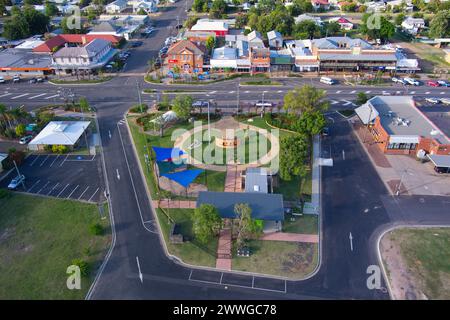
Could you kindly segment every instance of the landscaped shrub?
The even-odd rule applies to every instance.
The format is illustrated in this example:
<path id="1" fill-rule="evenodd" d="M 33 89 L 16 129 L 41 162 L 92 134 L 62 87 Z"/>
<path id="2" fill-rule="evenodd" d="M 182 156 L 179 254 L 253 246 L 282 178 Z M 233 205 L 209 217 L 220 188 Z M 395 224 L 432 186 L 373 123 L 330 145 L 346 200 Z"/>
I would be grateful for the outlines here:
<path id="1" fill-rule="evenodd" d="M 9 190 L 5 189 L 0 189 L 0 199 L 7 199 L 11 197 L 11 192 Z"/>
<path id="2" fill-rule="evenodd" d="M 83 276 L 88 276 L 89 274 L 89 265 L 85 260 L 78 258 L 72 260 L 72 265 L 75 265 L 79 267 L 80 269 L 80 274 Z"/>
<path id="3" fill-rule="evenodd" d="M 98 224 L 100 223 L 97 223 L 90 225 L 89 230 L 92 235 L 98 235 L 96 236 L 102 235 L 104 230 L 103 229 L 102 225 Z"/>
<path id="4" fill-rule="evenodd" d="M 148 105 L 144 104 L 138 105 L 140 104 L 137 104 L 130 108 L 129 112 L 134 113 L 145 113 L 148 109 Z"/>
<path id="5" fill-rule="evenodd" d="M 8 138 L 15 138 L 16 136 L 16 134 L 15 129 L 11 128 L 7 128 L 4 133 L 5 137 Z"/>
<path id="6" fill-rule="evenodd" d="M 69 150 L 67 146 L 63 145 L 53 145 L 52 144 L 51 149 L 53 153 L 63 154 L 68 152 Z"/>

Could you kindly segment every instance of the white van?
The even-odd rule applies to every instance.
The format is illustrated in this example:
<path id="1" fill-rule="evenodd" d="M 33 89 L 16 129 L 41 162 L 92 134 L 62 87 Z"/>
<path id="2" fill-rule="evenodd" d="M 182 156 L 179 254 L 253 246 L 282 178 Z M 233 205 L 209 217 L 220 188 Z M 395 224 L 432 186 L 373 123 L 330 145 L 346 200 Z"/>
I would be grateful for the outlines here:
<path id="1" fill-rule="evenodd" d="M 336 81 L 330 78 L 326 77 L 321 77 L 320 80 L 320 82 L 330 85 L 332 85 L 336 83 Z"/>

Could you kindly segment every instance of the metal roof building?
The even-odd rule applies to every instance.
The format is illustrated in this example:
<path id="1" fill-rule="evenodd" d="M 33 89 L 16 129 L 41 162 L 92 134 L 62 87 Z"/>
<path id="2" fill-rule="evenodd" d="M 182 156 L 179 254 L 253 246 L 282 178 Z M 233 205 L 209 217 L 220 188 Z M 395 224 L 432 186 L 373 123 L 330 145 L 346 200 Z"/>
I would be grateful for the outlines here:
<path id="1" fill-rule="evenodd" d="M 255 192 L 268 193 L 268 185 L 267 176 L 268 178 L 267 170 L 266 168 L 262 168 L 258 167 L 259 168 L 247 168 L 245 176 L 245 192 Z"/>
<path id="2" fill-rule="evenodd" d="M 88 127 L 91 121 L 50 121 L 47 125 L 28 145 L 30 150 L 38 150 L 41 146 L 50 145 L 59 145 L 74 146 Z"/>

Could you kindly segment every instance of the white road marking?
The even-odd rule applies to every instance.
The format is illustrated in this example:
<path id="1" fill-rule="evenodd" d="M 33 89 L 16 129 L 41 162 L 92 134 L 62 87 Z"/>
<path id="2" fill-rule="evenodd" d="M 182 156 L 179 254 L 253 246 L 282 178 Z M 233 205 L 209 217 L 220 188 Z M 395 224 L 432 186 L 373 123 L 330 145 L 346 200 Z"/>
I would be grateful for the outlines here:
<path id="1" fill-rule="evenodd" d="M 78 200 L 81 199 L 81 198 L 89 188 L 89 186 L 86 187 L 86 188 L 79 197 Z"/>
<path id="2" fill-rule="evenodd" d="M 93 197 L 94 197 L 97 192 L 98 192 L 99 188 L 98 187 L 89 199 L 88 201 L 90 202 Z"/>
<path id="3" fill-rule="evenodd" d="M 344 161 L 345 159 L 345 150 L 342 150 L 342 155 Z"/>
<path id="4" fill-rule="evenodd" d="M 45 98 L 43 98 L 47 100 L 52 98 L 60 96 L 58 95 L 60 94 L 56 94 Z"/>
<path id="5" fill-rule="evenodd" d="M 136 259 L 139 275 L 139 277 L 142 284 L 143 282 L 143 275 L 141 271 L 139 260 L 139 259 L 136 255 Z"/>
<path id="6" fill-rule="evenodd" d="M 59 166 L 59 167 L 63 167 L 62 166 L 67 159 L 69 155 L 66 155 L 66 157 L 61 163 Z"/>
<path id="7" fill-rule="evenodd" d="M 50 182 L 51 181 L 46 181 L 48 182 L 36 193 L 39 194 Z"/>
<path id="8" fill-rule="evenodd" d="M 430 94 L 430 91 L 428 91 L 424 93 L 427 95 Z"/>
<path id="9" fill-rule="evenodd" d="M 120 180 L 120 175 L 118 169 L 116 169 L 116 175 L 118 180 Z"/>
<path id="10" fill-rule="evenodd" d="M 18 96 L 12 97 L 11 100 L 17 99 L 28 95 L 31 93 L 24 93 L 26 94 L 22 94 Z"/>
<path id="11" fill-rule="evenodd" d="M 59 197 L 62 193 L 69 185 L 68 183 L 58 194 L 57 197 Z"/>
<path id="12" fill-rule="evenodd" d="M 52 166 L 57 159 L 58 159 L 60 155 L 56 155 L 58 156 L 54 159 L 50 165 L 51 168 Z"/>
<path id="13" fill-rule="evenodd" d="M 229 94 L 232 94 L 236 91 L 229 91 Z"/>
<path id="14" fill-rule="evenodd" d="M 6 93 L 2 95 L 0 95 L 0 97 L 5 97 L 13 94 L 11 93 Z"/>
<path id="15" fill-rule="evenodd" d="M 60 184 L 58 183 L 54 186 L 53 187 L 47 194 L 48 195 L 50 195 L 51 192 L 53 192 L 53 190 Z"/>
<path id="16" fill-rule="evenodd" d="M 334 100 L 330 100 L 330 103 L 333 105 L 338 103 L 338 101 Z"/>
<path id="17" fill-rule="evenodd" d="M 351 232 L 349 233 L 350 247 L 351 251 L 353 251 L 353 237 Z"/>
<path id="18" fill-rule="evenodd" d="M 41 162 L 40 167 L 44 166 L 43 165 L 49 157 L 51 155 L 47 155 L 47 157 Z"/>
<path id="19" fill-rule="evenodd" d="M 78 184 L 66 198 L 68 198 L 66 199 L 70 198 L 70 197 L 75 191 L 79 186 Z"/>
<path id="20" fill-rule="evenodd" d="M 443 91 L 439 93 L 442 95 L 444 95 L 446 93 Z"/>
<path id="21" fill-rule="evenodd" d="M 111 140 L 112 134 L 111 136 L 111 132 L 112 131 L 108 130 L 108 135 Z"/>
<path id="22" fill-rule="evenodd" d="M 39 184 L 40 180 L 38 180 L 26 191 L 29 192 L 38 184 Z"/>
<path id="23" fill-rule="evenodd" d="M 246 90 L 248 91 L 243 92 L 246 93 L 250 93 L 250 91 Z"/>
<path id="24" fill-rule="evenodd" d="M 218 91 L 212 91 L 210 92 L 208 93 L 210 94 L 214 94 Z"/>
<path id="25" fill-rule="evenodd" d="M 30 164 L 30 166 L 33 166 L 34 164 L 40 156 L 39 154 Z"/>
<path id="26" fill-rule="evenodd" d="M 356 90 L 353 90 L 349 93 L 353 94 L 356 93 Z"/>
<path id="27" fill-rule="evenodd" d="M 47 94 L 45 93 L 41 93 L 43 94 L 39 94 L 28 98 L 29 100 L 42 96 Z"/>
<path id="28" fill-rule="evenodd" d="M 368 90 L 364 92 L 367 94 L 372 93 L 370 92 L 372 91 Z"/>
<path id="29" fill-rule="evenodd" d="M 396 91 L 396 94 L 400 94 L 402 92 L 400 91 Z"/>
<path id="30" fill-rule="evenodd" d="M 282 90 L 278 90 L 277 93 L 282 93 L 283 91 Z"/>
<path id="31" fill-rule="evenodd" d="M 415 91 L 411 91 L 410 94 L 415 94 L 417 92 Z"/>
<path id="32" fill-rule="evenodd" d="M 343 91 L 340 90 L 336 91 L 336 94 L 338 94 L 342 92 Z"/>

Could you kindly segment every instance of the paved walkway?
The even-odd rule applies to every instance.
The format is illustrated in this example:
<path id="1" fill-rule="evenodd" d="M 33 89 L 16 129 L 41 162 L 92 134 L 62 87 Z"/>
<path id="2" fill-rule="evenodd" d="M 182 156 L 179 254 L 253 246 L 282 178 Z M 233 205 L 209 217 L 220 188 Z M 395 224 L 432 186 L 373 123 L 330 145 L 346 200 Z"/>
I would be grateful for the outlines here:
<path id="1" fill-rule="evenodd" d="M 318 235 L 310 234 L 285 233 L 281 232 L 276 232 L 274 233 L 266 234 L 261 237 L 260 240 L 282 241 L 293 242 L 315 243 L 319 243 L 319 239 Z"/>
<path id="2" fill-rule="evenodd" d="M 180 208 L 185 209 L 195 209 L 196 207 L 196 201 L 184 200 L 176 200 L 162 199 L 160 200 L 153 200 L 152 203 L 154 208 L 165 208 L 176 209 Z"/>
<path id="3" fill-rule="evenodd" d="M 321 148 L 320 141 L 320 136 L 316 135 L 313 139 L 313 148 L 312 181 L 312 189 L 311 202 L 304 203 L 303 213 L 308 214 L 319 214 L 320 204 L 320 169 L 319 165 L 320 161 L 320 152 Z"/>
<path id="4" fill-rule="evenodd" d="M 231 253 L 232 248 L 231 229 L 227 228 L 220 231 L 219 239 L 217 251 L 216 268 L 219 269 L 226 270 L 230 271 L 232 266 L 232 251 Z"/>
<path id="5" fill-rule="evenodd" d="M 390 168 L 392 167 L 385 155 L 377 145 L 376 141 L 374 140 L 372 135 L 367 128 L 367 127 L 356 121 L 353 125 L 355 131 L 358 136 L 366 149 L 370 155 L 376 166 L 384 168 Z"/>
<path id="6" fill-rule="evenodd" d="M 225 182 L 224 192 L 242 192 L 242 178 L 240 174 L 240 171 L 237 170 L 237 166 L 235 165 L 227 165 L 226 177 Z"/>

